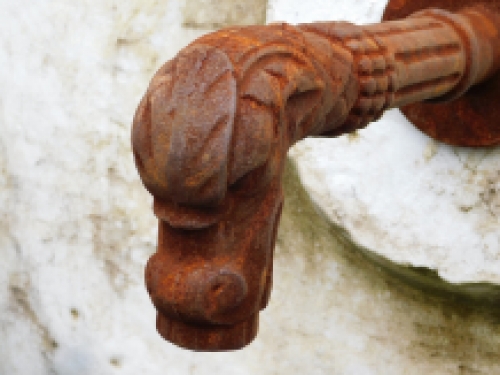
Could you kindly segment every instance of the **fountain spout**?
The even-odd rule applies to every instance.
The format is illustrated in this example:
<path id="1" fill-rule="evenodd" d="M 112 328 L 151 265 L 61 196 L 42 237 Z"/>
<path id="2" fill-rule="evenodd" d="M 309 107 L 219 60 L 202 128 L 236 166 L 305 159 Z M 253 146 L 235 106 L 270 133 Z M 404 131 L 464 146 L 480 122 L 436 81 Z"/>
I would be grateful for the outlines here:
<path id="1" fill-rule="evenodd" d="M 204 36 L 189 45 L 156 72 L 138 108 L 133 123 L 132 139 L 135 162 L 143 183 L 154 198 L 154 212 L 159 221 L 158 249 L 148 262 L 146 272 L 147 289 L 157 310 L 157 329 L 164 338 L 180 346 L 194 350 L 213 351 L 239 349 L 250 343 L 256 335 L 259 311 L 266 306 L 271 291 L 273 250 L 283 198 L 281 180 L 287 149 L 297 141 L 309 136 L 336 136 L 357 130 L 378 119 L 386 109 L 426 100 L 447 101 L 461 96 L 472 86 L 493 75 L 500 67 L 500 16 L 481 5 L 454 13 L 437 9 L 423 10 L 405 19 L 364 26 L 341 22 L 325 22 L 299 25 L 277 24 L 224 29 Z"/>

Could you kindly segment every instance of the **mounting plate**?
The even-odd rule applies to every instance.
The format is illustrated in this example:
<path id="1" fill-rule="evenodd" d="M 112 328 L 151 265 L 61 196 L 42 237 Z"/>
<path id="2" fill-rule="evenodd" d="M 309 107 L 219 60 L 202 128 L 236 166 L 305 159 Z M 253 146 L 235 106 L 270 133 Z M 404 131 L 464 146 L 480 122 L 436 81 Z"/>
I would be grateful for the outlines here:
<path id="1" fill-rule="evenodd" d="M 500 71 L 484 82 L 473 87 L 461 97 L 450 102 L 440 103 L 422 102 L 402 107 L 402 111 L 415 126 L 433 138 L 445 143 L 458 146 L 491 146 L 500 144 Z M 475 0 L 390 0 L 383 17 L 384 20 L 392 20 L 404 18 L 415 12 L 427 8 L 439 8 L 452 11 L 457 11 L 465 7 L 469 7 L 479 4 L 484 4 L 493 9 L 500 11 L 500 0 L 481 1 Z"/>

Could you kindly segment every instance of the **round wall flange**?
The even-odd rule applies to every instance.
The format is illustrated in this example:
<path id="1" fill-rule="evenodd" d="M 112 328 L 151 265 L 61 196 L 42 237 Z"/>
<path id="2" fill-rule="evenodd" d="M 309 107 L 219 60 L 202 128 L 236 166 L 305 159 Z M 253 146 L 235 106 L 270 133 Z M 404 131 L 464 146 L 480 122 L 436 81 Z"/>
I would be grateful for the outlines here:
<path id="1" fill-rule="evenodd" d="M 415 126 L 433 138 L 445 143 L 458 146 L 491 146 L 500 144 L 500 71 L 484 82 L 473 87 L 461 97 L 452 101 L 443 103 L 423 102 L 412 104 L 402 107 L 402 111 Z M 417 11 L 428 8 L 439 8 L 452 11 L 457 11 L 463 8 L 483 4 L 500 12 L 500 0 L 481 1 L 475 0 L 390 0 L 383 17 L 384 20 L 392 20 L 404 18 Z"/>

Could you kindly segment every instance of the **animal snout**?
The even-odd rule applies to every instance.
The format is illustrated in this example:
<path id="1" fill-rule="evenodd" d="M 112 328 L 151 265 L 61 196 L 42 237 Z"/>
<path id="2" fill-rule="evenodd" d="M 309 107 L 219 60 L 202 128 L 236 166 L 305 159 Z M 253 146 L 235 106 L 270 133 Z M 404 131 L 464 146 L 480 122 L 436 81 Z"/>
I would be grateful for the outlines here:
<path id="1" fill-rule="evenodd" d="M 146 274 L 146 282 L 154 304 L 162 313 L 173 318 L 200 323 L 232 324 L 231 311 L 237 309 L 244 301 L 248 293 L 248 287 L 244 277 L 240 272 L 226 268 L 216 269 L 199 268 L 188 270 L 176 270 L 161 266 L 162 260 L 153 256 L 148 263 Z"/>

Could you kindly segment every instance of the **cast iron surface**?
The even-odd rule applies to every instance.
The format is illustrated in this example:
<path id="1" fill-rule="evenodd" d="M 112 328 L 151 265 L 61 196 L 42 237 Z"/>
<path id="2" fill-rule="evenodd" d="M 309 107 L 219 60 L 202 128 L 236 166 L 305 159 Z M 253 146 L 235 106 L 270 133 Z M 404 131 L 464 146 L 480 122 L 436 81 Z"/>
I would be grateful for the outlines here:
<path id="1" fill-rule="evenodd" d="M 460 96 L 472 85 L 486 78 L 498 67 L 500 56 L 495 51 L 500 23 L 495 23 L 491 10 L 479 8 L 458 14 L 437 10 L 424 11 L 404 20 L 365 26 L 358 26 L 343 22 L 325 22 L 294 26 L 283 24 L 225 29 L 202 37 L 188 46 L 156 73 L 136 112 L 132 134 L 133 150 L 137 168 L 144 185 L 154 197 L 154 212 L 159 220 L 158 250 L 147 263 L 146 284 L 157 311 L 157 329 L 164 338 L 180 346 L 195 350 L 229 350 L 241 348 L 251 342 L 256 335 L 259 311 L 266 306 L 271 289 L 273 248 L 283 199 L 281 178 L 288 147 L 306 136 L 335 136 L 358 129 L 379 118 L 386 109 L 428 99 L 442 100 Z"/>
<path id="2" fill-rule="evenodd" d="M 488 146 L 500 144 L 500 74 L 497 73 L 483 83 L 472 88 L 460 98 L 451 102 L 441 103 L 423 102 L 411 104 L 403 107 L 402 111 L 415 126 L 433 138 L 452 145 L 465 146 Z M 391 0 L 386 8 L 383 19 L 392 20 L 404 18 L 419 10 L 433 7 L 453 11 L 457 11 L 463 8 L 477 6 L 481 4 L 500 12 L 500 0 L 486 0 L 482 1 L 472 0 Z M 498 37 L 496 50 L 500 52 L 500 37 Z"/>

